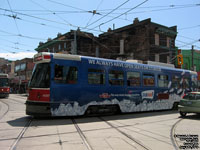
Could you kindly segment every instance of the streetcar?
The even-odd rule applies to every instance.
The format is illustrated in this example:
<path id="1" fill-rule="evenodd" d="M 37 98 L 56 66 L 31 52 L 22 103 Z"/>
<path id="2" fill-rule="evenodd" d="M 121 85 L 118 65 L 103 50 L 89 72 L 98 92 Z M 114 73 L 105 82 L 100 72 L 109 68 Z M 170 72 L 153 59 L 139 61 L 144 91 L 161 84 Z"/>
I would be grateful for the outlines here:
<path id="1" fill-rule="evenodd" d="M 6 74 L 0 73 L 0 98 L 4 98 L 9 97 L 10 90 L 9 83 L 8 74 Z"/>
<path id="2" fill-rule="evenodd" d="M 78 116 L 86 114 L 106 112 L 111 113 L 121 112 L 123 113 L 149 111 L 164 110 L 171 109 L 176 106 L 184 94 L 188 93 L 188 92 L 197 90 L 197 73 L 192 71 L 170 67 L 145 64 L 128 61 L 123 61 L 76 55 L 43 52 L 35 55 L 34 58 L 35 66 L 33 71 L 32 78 L 29 84 L 29 95 L 26 102 L 26 114 L 34 116 Z"/>

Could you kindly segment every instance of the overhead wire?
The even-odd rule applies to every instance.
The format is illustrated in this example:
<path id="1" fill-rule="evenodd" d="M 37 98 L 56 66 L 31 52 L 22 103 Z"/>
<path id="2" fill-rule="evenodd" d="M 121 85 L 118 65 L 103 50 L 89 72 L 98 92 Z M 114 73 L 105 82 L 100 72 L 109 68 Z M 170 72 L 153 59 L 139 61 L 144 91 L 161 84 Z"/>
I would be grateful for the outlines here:
<path id="1" fill-rule="evenodd" d="M 5 31 L 4 31 L 0 29 L 0 32 L 8 34 L 10 36 L 14 36 L 26 38 L 30 39 L 39 40 L 46 40 L 41 38 L 29 36 L 20 34 L 16 34 Z"/>
<path id="2" fill-rule="evenodd" d="M 59 27 L 57 26 L 49 25 L 45 23 L 41 22 L 42 23 L 38 22 L 29 20 L 21 18 L 22 17 L 18 17 L 15 19 L 19 19 L 17 20 L 22 21 L 35 24 L 48 27 L 58 29 L 65 30 L 66 32 L 66 28 Z M 13 18 L 12 17 L 11 15 L 1 14 L 0 15 L 2 16 L 9 17 Z"/>
<path id="3" fill-rule="evenodd" d="M 87 25 L 86 28 L 89 26 L 90 26 L 95 23 L 99 21 L 107 16 L 118 9 L 124 5 L 129 1 L 131 0 L 126 0 L 126 1 L 115 8 L 109 12 L 105 15 L 101 17 L 93 22 Z"/>
<path id="4" fill-rule="evenodd" d="M 31 2 L 44 9 L 45 10 L 46 10 L 50 12 L 57 17 L 68 24 L 70 26 L 74 26 L 72 24 L 65 19 L 58 15 L 54 12 L 48 9 L 36 2 L 32 0 L 30 0 Z"/>
<path id="5" fill-rule="evenodd" d="M 16 45 L 20 45 L 29 47 L 33 47 L 31 46 L 26 44 L 18 43 L 20 42 L 15 42 L 5 39 L 0 38 L 0 40 L 2 40 Z"/>
<path id="6" fill-rule="evenodd" d="M 200 5 L 200 3 L 196 3 L 198 4 L 192 4 L 180 5 L 176 5 L 162 6 L 158 6 L 144 7 L 140 7 L 140 9 L 143 8 L 154 8 L 159 7 L 157 8 L 161 7 L 165 7 L 167 8 L 157 9 L 149 10 L 134 12 L 128 14 L 132 14 L 143 13 L 158 11 L 163 11 L 175 9 L 180 9 L 192 7 L 199 7 Z M 121 8 L 125 10 L 127 9 L 131 9 L 129 8 Z M 103 12 L 100 12 L 104 10 L 99 10 L 100 13 L 103 14 Z M 115 14 L 122 14 L 120 13 L 112 13 Z"/>
<path id="7" fill-rule="evenodd" d="M 16 27 L 16 28 L 18 32 L 19 35 L 20 33 L 20 31 L 16 21 L 16 17 L 18 17 L 12 13 L 12 17 L 14 20 Z M 9 0 L 7 0 L 9 7 L 11 11 L 12 12 L 13 12 L 10 4 Z"/>
<path id="8" fill-rule="evenodd" d="M 144 6 L 137 8 L 140 9 L 146 9 L 157 8 L 161 8 L 159 7 L 163 8 L 167 8 L 178 7 L 186 7 L 195 6 L 199 6 L 200 4 L 198 3 L 196 4 L 189 4 L 175 5 L 174 4 L 166 5 L 151 6 Z M 113 10 L 111 9 L 100 9 L 99 12 L 108 11 Z M 131 8 L 129 8 L 120 8 L 117 10 L 127 10 Z"/>
<path id="9" fill-rule="evenodd" d="M 197 25 L 188 27 L 182 28 L 178 29 L 180 30 L 184 30 L 188 29 L 199 28 L 200 26 L 200 25 Z"/>
<path id="10" fill-rule="evenodd" d="M 85 29 L 85 27 L 75 26 L 77 25 L 68 24 L 64 22 L 60 22 L 53 20 L 48 19 L 35 16 L 31 15 L 18 12 L 13 11 L 11 12 L 14 12 L 14 13 L 29 17 L 36 19 L 37 19 L 49 22 L 54 23 L 60 24 L 61 25 L 65 25 L 77 28 Z M 0 8 L 0 10 L 4 10 L 5 11 L 10 12 L 12 11 L 11 10 L 6 9 L 2 8 Z M 91 29 L 90 30 L 97 32 L 101 32 L 99 30 Z"/>
<path id="11" fill-rule="evenodd" d="M 93 14 L 92 15 L 88 21 L 85 27 L 87 27 L 94 16 L 94 14 L 95 16 L 99 8 L 103 1 L 104 0 L 100 0 L 102 1 L 100 2 L 95 10 L 93 10 Z"/>
<path id="12" fill-rule="evenodd" d="M 107 24 L 107 23 L 112 21 L 120 17 L 125 14 L 126 14 L 131 11 L 142 5 L 148 1 L 149 0 L 146 0 L 133 7 L 127 11 L 123 13 L 122 13 L 119 15 L 105 22 L 100 24 L 100 25 L 93 27 L 92 30 L 102 25 Z"/>

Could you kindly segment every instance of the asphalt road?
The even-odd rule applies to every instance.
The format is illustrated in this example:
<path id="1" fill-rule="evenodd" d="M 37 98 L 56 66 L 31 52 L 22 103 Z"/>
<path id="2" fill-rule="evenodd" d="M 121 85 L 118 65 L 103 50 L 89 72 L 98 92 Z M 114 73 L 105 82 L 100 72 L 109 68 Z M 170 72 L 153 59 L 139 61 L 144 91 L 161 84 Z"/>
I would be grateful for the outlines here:
<path id="1" fill-rule="evenodd" d="M 25 104 L 26 97 L 21 95 L 11 94 L 9 98 L 5 99 L 0 99 L 0 150 L 167 150 L 190 149 L 192 145 L 194 150 L 198 149 L 200 136 L 200 117 L 194 114 L 190 114 L 185 118 L 180 118 L 180 117 L 177 111 L 163 111 L 157 112 L 137 113 L 117 115 L 91 117 L 61 118 L 46 118 L 38 119 L 25 115 Z"/>

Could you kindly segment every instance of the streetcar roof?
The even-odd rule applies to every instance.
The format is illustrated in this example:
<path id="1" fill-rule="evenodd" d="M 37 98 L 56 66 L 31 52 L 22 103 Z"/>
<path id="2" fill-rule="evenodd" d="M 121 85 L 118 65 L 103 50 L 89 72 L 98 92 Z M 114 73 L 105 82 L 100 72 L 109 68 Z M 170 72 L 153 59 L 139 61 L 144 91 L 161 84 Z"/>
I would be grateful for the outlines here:
<path id="1" fill-rule="evenodd" d="M 183 69 L 167 67 L 168 66 L 162 66 L 150 64 L 145 64 L 134 62 L 129 62 L 125 61 L 117 60 L 102 58 L 93 57 L 87 56 L 74 55 L 70 54 L 56 53 L 42 52 L 35 55 L 34 56 L 34 61 L 35 63 L 39 63 L 50 62 L 51 60 L 51 56 L 54 59 L 71 60 L 78 61 L 82 61 L 82 59 L 89 60 L 98 60 L 110 62 L 119 62 L 125 64 L 134 64 L 140 66 L 146 66 L 153 67 L 159 69 L 163 69 L 175 71 L 179 71 L 184 73 L 185 72 L 189 72 L 190 74 L 197 75 L 197 72 L 192 71 Z"/>

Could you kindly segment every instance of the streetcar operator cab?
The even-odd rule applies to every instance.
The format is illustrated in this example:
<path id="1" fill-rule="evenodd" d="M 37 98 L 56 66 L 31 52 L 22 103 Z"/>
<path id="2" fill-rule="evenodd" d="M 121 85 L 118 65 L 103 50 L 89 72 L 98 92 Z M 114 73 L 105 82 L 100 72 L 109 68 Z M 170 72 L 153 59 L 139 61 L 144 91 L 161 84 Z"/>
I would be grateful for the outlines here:
<path id="1" fill-rule="evenodd" d="M 113 111 L 130 112 L 150 111 L 172 109 L 180 100 L 183 95 L 189 92 L 196 90 L 197 73 L 187 70 L 137 63 L 106 59 L 66 54 L 48 53 L 37 53 L 34 57 L 35 66 L 33 71 L 32 78 L 29 84 L 29 95 L 26 104 L 26 114 L 36 116 L 77 116 L 86 114 L 89 112 Z"/>

